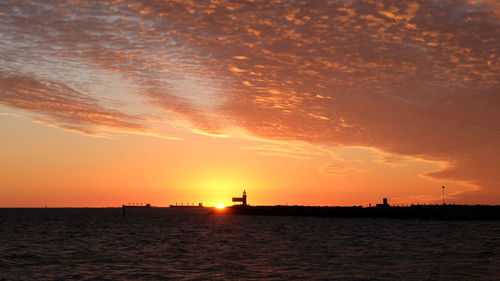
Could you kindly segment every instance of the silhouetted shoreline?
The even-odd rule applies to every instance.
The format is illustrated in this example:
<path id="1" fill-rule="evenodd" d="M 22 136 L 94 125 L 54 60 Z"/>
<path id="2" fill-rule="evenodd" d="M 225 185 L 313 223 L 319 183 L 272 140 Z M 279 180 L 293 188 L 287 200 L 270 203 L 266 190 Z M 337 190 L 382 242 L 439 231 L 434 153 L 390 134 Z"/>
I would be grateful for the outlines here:
<path id="1" fill-rule="evenodd" d="M 142 213 L 149 210 L 153 211 L 162 209 L 166 210 L 170 209 L 203 210 L 209 215 L 240 215 L 263 216 L 298 216 L 321 217 L 356 218 L 378 218 L 438 220 L 471 220 L 500 221 L 500 205 L 414 205 L 402 207 L 398 206 L 369 207 L 355 206 L 302 206 L 298 205 L 290 206 L 283 205 L 267 206 L 234 205 L 223 209 L 218 209 L 214 207 L 202 206 L 194 206 L 194 208 L 183 208 L 152 206 L 93 207 L 4 207 L 0 207 L 0 209 L 26 210 L 31 209 L 45 210 L 62 209 L 122 209 L 125 215 L 125 209 L 129 209 L 134 213 Z"/>
<path id="2" fill-rule="evenodd" d="M 236 206 L 228 207 L 223 210 L 213 210 L 209 214 L 222 215 L 249 215 L 272 216 L 302 216 L 325 217 L 367 218 L 384 218 L 407 219 L 425 219 L 448 220 L 500 220 L 500 205 L 414 205 L 406 207 L 391 206 L 377 207 L 363 207 L 359 206 L 347 207 L 326 207 L 304 206 L 244 206 L 238 205 Z"/>

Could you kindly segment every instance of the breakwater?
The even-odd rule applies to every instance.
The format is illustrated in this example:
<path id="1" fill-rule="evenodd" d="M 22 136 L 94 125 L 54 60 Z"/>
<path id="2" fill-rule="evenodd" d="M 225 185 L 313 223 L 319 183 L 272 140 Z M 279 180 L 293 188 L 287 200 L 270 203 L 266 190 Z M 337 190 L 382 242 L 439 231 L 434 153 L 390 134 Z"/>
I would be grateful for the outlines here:
<path id="1" fill-rule="evenodd" d="M 385 218 L 408 219 L 427 219 L 450 220 L 500 220 L 500 206 L 496 205 L 416 205 L 405 207 L 390 206 L 380 207 L 363 207 L 359 206 L 347 207 L 327 207 L 305 206 L 244 206 L 238 205 L 219 210 L 214 210 L 209 213 L 214 214 L 221 215 L 225 214 L 242 215 L 279 216 L 303 216 L 326 217 L 368 218 Z"/>

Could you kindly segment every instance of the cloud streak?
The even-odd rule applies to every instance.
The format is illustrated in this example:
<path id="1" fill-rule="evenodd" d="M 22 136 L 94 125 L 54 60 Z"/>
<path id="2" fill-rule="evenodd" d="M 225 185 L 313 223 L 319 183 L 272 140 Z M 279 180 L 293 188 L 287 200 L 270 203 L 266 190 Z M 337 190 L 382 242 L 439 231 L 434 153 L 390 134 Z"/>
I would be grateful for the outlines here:
<path id="1" fill-rule="evenodd" d="M 56 122 L 61 127 L 66 129 L 78 131 L 82 133 L 91 135 L 99 133 L 98 127 L 103 127 L 121 130 L 139 131 L 147 128 L 141 124 L 142 119 L 139 117 L 128 115 L 115 110 L 106 109 L 100 106 L 96 100 L 70 88 L 65 85 L 58 82 L 50 81 L 39 81 L 28 77 L 16 75 L 10 75 L 0 72 L 0 99 L 3 104 L 16 108 L 36 113 L 42 116 L 41 120 L 50 123 Z"/>

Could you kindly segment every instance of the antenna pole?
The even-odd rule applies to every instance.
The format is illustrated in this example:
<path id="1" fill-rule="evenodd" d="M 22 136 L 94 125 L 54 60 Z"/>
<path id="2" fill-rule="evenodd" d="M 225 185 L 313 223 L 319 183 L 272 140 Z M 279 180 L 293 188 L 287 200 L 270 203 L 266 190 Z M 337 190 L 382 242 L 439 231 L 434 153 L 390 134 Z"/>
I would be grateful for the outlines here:
<path id="1" fill-rule="evenodd" d="M 445 205 L 444 193 L 445 191 L 445 186 L 442 186 L 442 204 Z"/>

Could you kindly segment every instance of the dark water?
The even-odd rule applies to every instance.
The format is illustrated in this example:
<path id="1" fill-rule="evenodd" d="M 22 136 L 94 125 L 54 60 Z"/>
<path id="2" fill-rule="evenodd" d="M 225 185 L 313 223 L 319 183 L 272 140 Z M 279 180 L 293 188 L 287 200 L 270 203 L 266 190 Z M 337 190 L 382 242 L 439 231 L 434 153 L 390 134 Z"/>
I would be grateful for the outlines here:
<path id="1" fill-rule="evenodd" d="M 0 209 L 0 280 L 292 280 L 500 280 L 500 222 L 392 220 L 295 217 L 209 216 L 198 210 L 179 210 L 165 209 L 131 210 L 123 217 L 120 209 Z"/>

